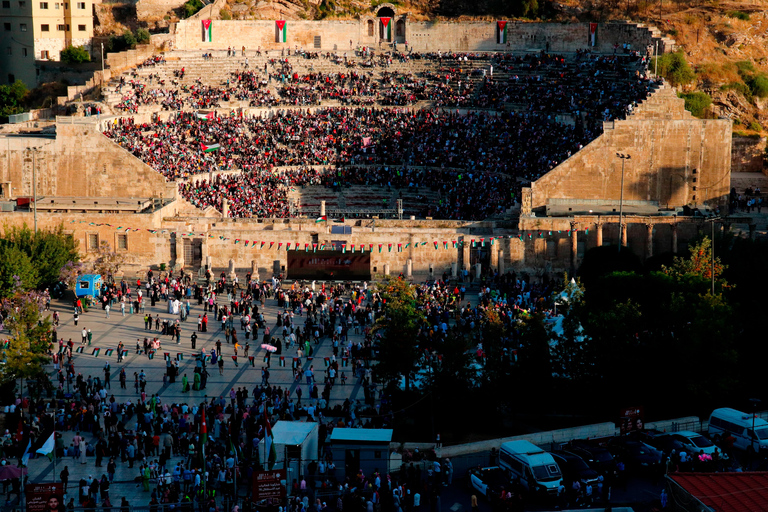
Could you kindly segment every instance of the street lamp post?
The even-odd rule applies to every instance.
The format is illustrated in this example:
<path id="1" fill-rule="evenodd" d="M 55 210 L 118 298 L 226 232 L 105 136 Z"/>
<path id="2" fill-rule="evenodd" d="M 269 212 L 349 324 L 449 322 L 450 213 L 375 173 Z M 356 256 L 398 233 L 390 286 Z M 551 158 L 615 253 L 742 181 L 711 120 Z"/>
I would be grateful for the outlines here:
<path id="1" fill-rule="evenodd" d="M 756 435 L 755 432 L 755 421 L 756 411 L 759 404 L 762 400 L 755 398 L 748 399 L 750 400 L 752 407 L 752 429 L 750 439 L 751 437 L 751 445 L 753 452 L 755 452 L 754 445 Z M 759 444 L 758 446 L 758 452 L 759 450 Z"/>
<path id="2" fill-rule="evenodd" d="M 619 234 L 618 251 L 621 251 L 622 244 L 624 231 L 623 216 L 623 203 L 624 187 L 625 165 L 626 160 L 632 159 L 631 158 L 630 154 L 616 153 L 616 156 L 621 159 L 622 163 L 621 181 L 620 198 L 620 205 Z"/>

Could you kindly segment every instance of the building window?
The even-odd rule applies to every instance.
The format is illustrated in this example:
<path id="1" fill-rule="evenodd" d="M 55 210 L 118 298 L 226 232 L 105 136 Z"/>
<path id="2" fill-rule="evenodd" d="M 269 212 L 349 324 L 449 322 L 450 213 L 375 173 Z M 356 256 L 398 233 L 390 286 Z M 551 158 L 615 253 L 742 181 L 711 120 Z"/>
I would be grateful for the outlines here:
<path id="1" fill-rule="evenodd" d="M 89 234 L 87 235 L 88 239 L 88 250 L 94 251 L 98 249 L 99 245 L 99 243 L 98 234 Z"/>
<path id="2" fill-rule="evenodd" d="M 117 248 L 120 250 L 127 250 L 127 235 L 125 234 L 118 234 L 117 237 Z"/>
<path id="3" fill-rule="evenodd" d="M 374 33 L 374 23 L 372 20 L 368 20 L 367 23 L 367 29 L 368 35 L 369 37 L 373 37 Z"/>
<path id="4" fill-rule="evenodd" d="M 15 83 L 15 75 L 13 74 L 8 74 L 8 80 L 9 84 L 11 84 Z"/>
<path id="5" fill-rule="evenodd" d="M 41 27 L 41 31 L 44 32 L 48 32 L 49 30 L 49 25 L 47 24 L 42 24 Z"/>
<path id="6" fill-rule="evenodd" d="M 83 24 L 79 25 L 78 26 L 78 30 L 81 31 L 86 31 L 86 25 L 81 25 Z"/>
<path id="7" fill-rule="evenodd" d="M 2 8 L 7 9 L 11 8 L 10 7 L 10 0 L 3 0 L 2 4 Z"/>
<path id="8" fill-rule="evenodd" d="M 58 9 L 56 10 L 60 9 L 60 5 L 59 3 L 55 3 L 55 9 Z"/>
<path id="9" fill-rule="evenodd" d="M 48 60 L 49 58 L 49 51 L 45 50 L 41 51 L 41 59 L 44 60 Z"/>
<path id="10" fill-rule="evenodd" d="M 43 9 L 48 9 L 48 2 L 40 2 L 40 8 Z"/>
<path id="11" fill-rule="evenodd" d="M 22 48 L 22 56 L 27 57 L 28 55 L 28 49 L 26 48 Z"/>
<path id="12" fill-rule="evenodd" d="M 84 10 L 86 8 L 85 6 L 85 2 L 78 2 L 77 4 L 77 8 L 80 9 Z"/>
<path id="13" fill-rule="evenodd" d="M 11 29 L 11 23 L 6 23 L 8 22 L 4 23 L 4 30 L 6 31 L 10 31 Z"/>
<path id="14" fill-rule="evenodd" d="M 61 24 L 56 26 L 59 31 L 65 31 L 65 25 Z"/>
<path id="15" fill-rule="evenodd" d="M 27 30 L 27 25 L 23 23 L 21 24 L 20 25 L 20 31 L 22 32 L 26 32 Z"/>
<path id="16" fill-rule="evenodd" d="M 26 2 L 25 0 L 21 0 L 20 2 L 19 0 L 19 7 L 23 9 L 24 8 L 26 8 Z"/>

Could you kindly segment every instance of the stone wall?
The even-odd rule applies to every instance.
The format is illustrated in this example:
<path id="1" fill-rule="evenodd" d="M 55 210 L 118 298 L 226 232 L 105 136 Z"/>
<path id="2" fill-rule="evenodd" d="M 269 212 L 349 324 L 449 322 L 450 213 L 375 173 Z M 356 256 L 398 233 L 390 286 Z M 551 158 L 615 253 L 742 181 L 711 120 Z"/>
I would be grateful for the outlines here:
<path id="1" fill-rule="evenodd" d="M 496 21 L 474 22 L 408 21 L 406 17 L 404 38 L 410 47 L 422 51 L 495 51 L 508 49 L 517 51 L 546 50 L 569 53 L 589 46 L 589 23 L 570 24 L 510 22 L 508 28 L 509 45 L 497 45 Z M 360 20 L 306 21 L 287 20 L 287 43 L 276 43 L 275 21 L 253 21 L 217 20 L 213 22 L 213 42 L 204 42 L 200 19 L 179 21 L 175 28 L 176 48 L 190 50 L 225 49 L 229 46 L 274 49 L 299 47 L 312 50 L 315 36 L 320 36 L 322 50 L 348 51 L 351 45 L 378 45 L 378 26 L 369 37 L 367 18 Z M 670 51 L 674 46 L 672 41 L 663 37 L 656 31 L 647 27 L 624 23 L 600 23 L 594 51 L 611 53 L 615 44 L 631 43 L 633 49 L 643 50 L 659 41 L 659 53 Z"/>
<path id="2" fill-rule="evenodd" d="M 766 147 L 766 137 L 755 137 L 733 136 L 732 145 L 731 168 L 732 172 L 766 172 L 764 163 Z"/>
<path id="3" fill-rule="evenodd" d="M 3 182 L 11 184 L 11 197 L 31 197 L 33 193 L 33 164 L 37 171 L 37 196 L 82 197 L 174 197 L 176 189 L 174 183 L 166 183 L 164 177 L 103 135 L 96 128 L 95 119 L 89 118 L 73 124 L 73 118 L 59 118 L 56 127 L 56 138 L 10 136 L 0 137 L 0 150 L 3 154 L 0 164 L 0 174 Z M 41 147 L 34 160 L 31 153 L 25 150 L 31 147 Z"/>
<path id="4" fill-rule="evenodd" d="M 531 185 L 531 207 L 535 209 L 546 205 L 549 199 L 611 200 L 618 201 L 621 195 L 622 160 L 617 157 L 617 153 L 629 154 L 632 158 L 625 163 L 624 201 L 656 202 L 659 206 L 708 205 L 726 205 L 730 184 L 731 160 L 731 120 L 700 120 L 692 117 L 683 107 L 684 101 L 676 96 L 673 90 L 665 87 L 655 93 L 628 118 L 605 124 L 605 133 Z"/>

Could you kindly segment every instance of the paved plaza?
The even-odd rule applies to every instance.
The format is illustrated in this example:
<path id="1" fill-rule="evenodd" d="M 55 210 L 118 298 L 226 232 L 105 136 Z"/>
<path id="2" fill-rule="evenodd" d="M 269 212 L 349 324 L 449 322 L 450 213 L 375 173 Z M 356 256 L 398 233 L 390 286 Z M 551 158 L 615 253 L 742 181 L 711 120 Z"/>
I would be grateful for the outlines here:
<path id="1" fill-rule="evenodd" d="M 250 395 L 255 385 L 261 384 L 261 369 L 266 351 L 260 348 L 264 330 L 259 328 L 259 339 L 250 341 L 254 367 L 242 353 L 245 341 L 238 316 L 234 319 L 240 345 L 237 365 L 233 362 L 234 346 L 227 343 L 220 323 L 209 313 L 208 332 L 198 332 L 197 318 L 204 313 L 203 307 L 192 298 L 189 318 L 181 323 L 182 333 L 179 345 L 169 336 L 160 336 L 160 330 L 145 331 L 144 313 L 130 314 L 128 308 L 123 317 L 119 307 L 112 309 L 109 319 L 99 305 L 80 315 L 78 326 L 74 325 L 72 305 L 68 302 L 53 301 L 50 309 L 59 311 L 61 319 L 57 337 L 73 341 L 75 349 L 81 346 L 81 332 L 84 327 L 94 333 L 90 346 L 86 344 L 83 353 L 73 353 L 75 374 L 104 378 L 104 364 L 109 361 L 111 368 L 111 388 L 107 393 L 121 403 L 129 399 L 135 404 L 140 398 L 134 387 L 134 372 L 145 371 L 147 378 L 146 392 L 148 398 L 155 394 L 164 403 L 193 404 L 221 396 L 229 401 L 230 388 L 247 387 Z M 102 467 L 95 467 L 95 456 L 89 456 L 85 465 L 70 457 L 57 460 L 55 475 L 53 465 L 46 457 L 38 457 L 29 461 L 30 482 L 52 482 L 66 464 L 70 471 L 68 503 L 71 497 L 77 498 L 77 481 L 90 475 L 97 479 L 106 474 L 107 457 Z M 133 506 L 145 506 L 150 502 L 149 493 L 143 493 L 134 480 L 142 463 L 138 460 L 132 469 L 118 459 L 115 479 L 109 494 L 113 505 L 119 504 L 121 496 L 128 496 Z M 302 406 L 310 402 L 306 381 L 295 381 L 291 363 L 296 355 L 296 345 L 287 350 L 283 344 L 284 368 L 279 365 L 280 355 L 272 354 L 269 383 L 291 391 L 291 398 L 296 399 L 296 387 L 303 385 Z M 209 355 L 217 340 L 221 341 L 225 367 L 221 376 L 217 365 L 207 364 L 209 376 L 205 390 L 182 392 L 182 377 L 185 373 L 192 385 L 196 356 L 203 349 Z M 340 359 L 339 378 L 342 371 L 349 377 L 345 386 L 338 379 L 331 392 L 330 407 L 347 399 L 364 401 L 361 379 L 352 376 L 352 363 L 343 368 Z M 326 335 L 314 346 L 313 358 L 301 358 L 301 365 L 306 370 L 314 364 L 315 381 L 321 390 L 326 368 L 323 358 L 332 356 L 331 338 Z M 282 327 L 277 327 L 277 314 L 283 312 L 273 295 L 260 309 L 273 336 L 282 335 Z M 162 345 L 151 361 L 146 354 L 136 354 L 136 339 L 143 341 L 145 337 L 159 337 Z M 179 375 L 173 385 L 164 380 L 166 365 L 164 355 L 167 351 L 173 359 L 180 353 Z M 146 313 L 174 322 L 179 316 L 168 313 L 168 303 L 162 300 L 152 307 L 146 299 Z M 128 353 L 122 362 L 117 363 L 117 346 L 122 341 Z M 119 379 L 120 368 L 126 368 L 126 389 L 121 389 Z M 75 431 L 62 432 L 65 447 L 70 445 Z M 362 327 L 357 335 L 350 327 L 351 341 L 363 342 Z M 186 457 L 173 456 L 167 464 L 170 469 Z M 94 445 L 97 438 L 92 434 L 81 432 L 87 442 Z M 293 323 L 303 329 L 304 317 L 296 316 Z M 195 351 L 191 345 L 191 336 L 194 331 L 198 336 Z M 105 356 L 106 349 L 115 349 L 111 356 Z M 98 356 L 91 355 L 95 347 L 100 349 Z M 226 298 L 224 294 L 217 300 L 221 305 Z M 53 380 L 57 383 L 52 365 L 50 369 Z M 130 421 L 126 429 L 135 429 Z M 321 284 L 316 283 L 316 290 L 320 292 Z"/>

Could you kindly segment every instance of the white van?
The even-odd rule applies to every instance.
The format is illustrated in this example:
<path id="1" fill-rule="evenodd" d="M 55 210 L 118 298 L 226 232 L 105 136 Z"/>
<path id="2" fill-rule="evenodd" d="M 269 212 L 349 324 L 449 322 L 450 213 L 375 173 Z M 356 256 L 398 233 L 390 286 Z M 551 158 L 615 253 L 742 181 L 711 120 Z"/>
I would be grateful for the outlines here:
<path id="1" fill-rule="evenodd" d="M 743 412 L 728 408 L 720 408 L 713 411 L 709 420 L 709 436 L 716 441 L 722 439 L 729 433 L 735 438 L 734 447 L 744 450 L 753 450 L 757 452 L 768 449 L 768 422 L 762 419 Z"/>
<path id="2" fill-rule="evenodd" d="M 520 440 L 507 442 L 501 445 L 499 456 L 499 465 L 509 473 L 510 479 L 518 478 L 525 488 L 531 491 L 544 492 L 549 495 L 556 496 L 562 481 L 562 473 L 552 455 L 528 441 Z"/>

